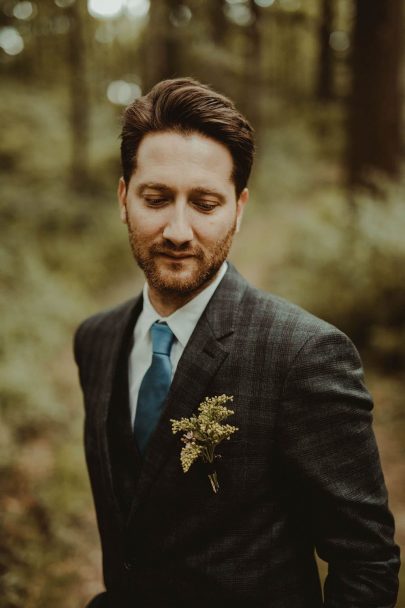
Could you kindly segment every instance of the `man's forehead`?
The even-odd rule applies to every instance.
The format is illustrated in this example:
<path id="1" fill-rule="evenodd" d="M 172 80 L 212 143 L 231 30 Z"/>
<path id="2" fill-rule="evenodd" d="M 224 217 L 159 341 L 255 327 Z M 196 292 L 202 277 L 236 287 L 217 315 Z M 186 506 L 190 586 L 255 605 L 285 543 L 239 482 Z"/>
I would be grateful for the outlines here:
<path id="1" fill-rule="evenodd" d="M 184 135 L 171 132 L 149 133 L 140 143 L 132 177 L 136 182 L 160 184 L 169 188 L 178 188 L 180 183 L 189 188 L 199 188 L 214 189 L 226 184 L 232 185 L 233 161 L 230 153 L 225 146 L 210 138 L 196 134 Z"/>
<path id="2" fill-rule="evenodd" d="M 138 164 L 144 158 L 153 157 L 162 161 L 173 159 L 178 155 L 185 155 L 189 159 L 198 158 L 203 160 L 215 157 L 217 161 L 220 159 L 225 163 L 233 166 L 233 160 L 230 152 L 226 146 L 213 138 L 201 134 L 196 132 L 186 133 L 180 133 L 173 131 L 159 131 L 146 134 L 142 139 L 139 145 L 137 153 L 137 158 Z"/>

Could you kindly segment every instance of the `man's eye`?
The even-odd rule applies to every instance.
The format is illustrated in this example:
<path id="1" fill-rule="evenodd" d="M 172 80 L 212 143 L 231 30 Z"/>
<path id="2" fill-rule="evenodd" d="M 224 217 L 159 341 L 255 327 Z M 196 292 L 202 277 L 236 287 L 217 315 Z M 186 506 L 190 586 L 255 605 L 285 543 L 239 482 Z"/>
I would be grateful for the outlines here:
<path id="1" fill-rule="evenodd" d="M 198 209 L 205 212 L 209 212 L 214 210 L 217 206 L 217 204 L 211 201 L 197 200 L 193 201 L 193 205 Z"/>
<path id="2" fill-rule="evenodd" d="M 148 206 L 154 207 L 158 207 L 163 205 L 167 202 L 167 198 L 161 197 L 145 197 L 145 201 Z"/>

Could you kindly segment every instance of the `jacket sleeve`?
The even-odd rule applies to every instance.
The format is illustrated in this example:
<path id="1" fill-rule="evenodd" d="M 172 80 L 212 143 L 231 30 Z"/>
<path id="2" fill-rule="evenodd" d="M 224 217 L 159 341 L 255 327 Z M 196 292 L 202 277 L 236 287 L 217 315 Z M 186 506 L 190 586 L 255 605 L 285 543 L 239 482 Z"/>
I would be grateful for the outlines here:
<path id="1" fill-rule="evenodd" d="M 78 373 L 80 385 L 84 396 L 84 379 L 83 360 L 85 357 L 85 345 L 84 347 L 85 339 L 84 337 L 86 332 L 86 321 L 84 321 L 76 330 L 74 334 L 73 341 L 73 352 L 75 361 L 78 368 Z"/>
<path id="2" fill-rule="evenodd" d="M 94 597 L 86 606 L 85 608 L 109 608 L 108 598 L 107 597 L 107 593 L 103 592 Z"/>
<path id="3" fill-rule="evenodd" d="M 346 336 L 334 328 L 328 327 L 309 338 L 295 357 L 285 381 L 278 427 L 278 436 L 285 460 L 303 489 L 303 498 L 310 516 L 311 533 L 317 553 L 329 566 L 324 588 L 324 606 L 328 608 L 390 608 L 395 606 L 398 589 L 399 549 L 393 540 L 394 524 L 392 515 L 388 508 L 387 494 L 372 425 L 372 401 L 364 385 L 361 361 L 355 348 Z"/>

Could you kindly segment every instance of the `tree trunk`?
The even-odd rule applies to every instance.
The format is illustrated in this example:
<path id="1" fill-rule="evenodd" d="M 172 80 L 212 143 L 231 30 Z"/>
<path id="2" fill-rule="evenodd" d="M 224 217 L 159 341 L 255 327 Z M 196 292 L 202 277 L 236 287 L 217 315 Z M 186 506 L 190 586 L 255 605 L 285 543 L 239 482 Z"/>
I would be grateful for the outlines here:
<path id="1" fill-rule="evenodd" d="M 385 3 L 378 0 L 356 0 L 357 11 L 354 32 L 352 63 L 353 73 L 351 104 L 349 109 L 348 156 L 348 177 L 351 185 L 373 185 L 373 174 L 381 174 L 394 178 L 398 176 L 400 155 L 401 100 L 400 81 L 401 39 L 403 24 L 403 13 L 402 0 L 391 0 Z"/>
<path id="2" fill-rule="evenodd" d="M 67 60 L 70 77 L 70 119 L 72 140 L 71 181 L 74 188 L 79 189 L 88 183 L 89 175 L 88 142 L 89 138 L 89 119 L 90 115 L 89 98 L 86 74 L 86 56 L 83 5 L 81 1 L 77 0 L 68 9 L 70 22 L 68 40 L 68 47 Z"/>
<path id="3" fill-rule="evenodd" d="M 248 118 L 255 129 L 257 134 L 260 134 L 260 128 L 262 120 L 262 79 L 262 41 L 261 20 L 262 12 L 253 0 L 249 0 L 249 7 L 253 16 L 252 23 L 246 29 L 246 45 L 245 64 L 244 69 L 245 73 L 245 77 L 241 83 L 242 87 L 240 98 Z"/>
<path id="4" fill-rule="evenodd" d="M 330 37 L 333 27 L 333 5 L 332 0 L 322 0 L 320 27 L 319 25 L 319 53 L 318 68 L 317 91 L 317 96 L 320 101 L 329 101 L 333 96 L 333 60 L 330 43 Z"/>
<path id="5" fill-rule="evenodd" d="M 149 25 L 145 34 L 144 45 L 144 53 L 146 60 L 144 71 L 143 82 L 145 91 L 149 90 L 152 86 L 163 79 L 172 78 L 181 75 L 181 28 L 174 27 L 173 20 L 176 16 L 176 12 L 182 9 L 182 2 L 179 0 L 151 0 Z"/>
<path id="6" fill-rule="evenodd" d="M 224 46 L 224 41 L 228 27 L 229 22 L 225 15 L 223 0 L 211 0 L 208 4 L 207 9 L 211 34 L 211 38 L 214 44 L 220 47 Z"/>

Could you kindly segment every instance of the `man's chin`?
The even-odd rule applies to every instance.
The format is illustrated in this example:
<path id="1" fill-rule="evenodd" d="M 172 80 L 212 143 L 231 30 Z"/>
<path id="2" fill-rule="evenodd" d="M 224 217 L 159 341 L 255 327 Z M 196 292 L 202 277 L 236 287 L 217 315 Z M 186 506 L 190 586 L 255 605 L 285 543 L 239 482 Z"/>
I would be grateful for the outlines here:
<path id="1" fill-rule="evenodd" d="M 174 263 L 162 268 L 155 268 L 153 272 L 145 272 L 149 285 L 158 291 L 162 293 L 182 296 L 186 296 L 201 290 L 210 282 L 217 272 L 218 268 L 210 268 L 203 271 L 199 268 L 185 268 L 183 264 Z"/>
<path id="2" fill-rule="evenodd" d="M 162 273 L 155 273 L 151 276 L 147 277 L 149 284 L 157 290 L 163 293 L 171 294 L 186 295 L 191 293 L 200 288 L 204 281 L 204 277 L 195 276 L 195 273 L 184 271 L 172 271 L 168 270 Z"/>

